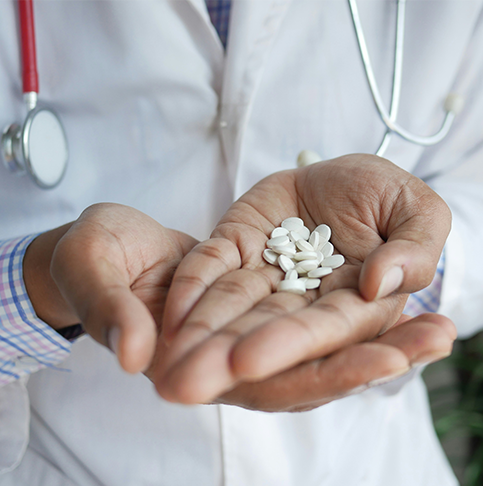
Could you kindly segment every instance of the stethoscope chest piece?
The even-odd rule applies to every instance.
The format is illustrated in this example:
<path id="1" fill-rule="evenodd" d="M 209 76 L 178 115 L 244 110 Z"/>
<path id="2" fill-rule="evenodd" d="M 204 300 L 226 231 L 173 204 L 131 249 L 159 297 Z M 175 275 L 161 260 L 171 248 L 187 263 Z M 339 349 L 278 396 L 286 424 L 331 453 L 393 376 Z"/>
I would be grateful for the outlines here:
<path id="1" fill-rule="evenodd" d="M 10 171 L 20 175 L 27 173 L 39 187 L 47 189 L 56 187 L 62 179 L 67 168 L 68 150 L 66 136 L 58 116 L 52 111 L 46 108 L 38 107 L 29 112 L 22 127 L 15 123 L 6 128 L 2 135 L 1 144 L 3 158 L 7 167 Z"/>

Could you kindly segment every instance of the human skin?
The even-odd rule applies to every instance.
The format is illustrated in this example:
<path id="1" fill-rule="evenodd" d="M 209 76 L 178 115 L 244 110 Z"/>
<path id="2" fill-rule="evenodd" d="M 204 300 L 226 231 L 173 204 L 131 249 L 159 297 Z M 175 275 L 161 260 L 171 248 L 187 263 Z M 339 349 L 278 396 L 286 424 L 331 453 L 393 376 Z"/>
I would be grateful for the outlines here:
<path id="1" fill-rule="evenodd" d="M 353 363 L 354 370 L 366 360 L 367 349 L 374 353 L 390 351 L 382 362 L 394 361 L 386 371 L 387 375 L 404 373 L 414 360 L 395 348 L 379 350 L 375 344 L 394 344 L 393 337 L 405 334 L 417 321 L 409 321 L 390 333 L 386 331 L 405 319 L 401 314 L 408 295 L 429 285 L 450 228 L 451 216 L 446 204 L 422 181 L 384 159 L 365 155 L 351 155 L 299 169 L 277 173 L 261 181 L 230 208 L 214 231 L 211 239 L 195 247 L 179 266 L 169 292 L 162 331 L 170 346 L 155 376 L 156 388 L 165 399 L 187 403 L 206 403 L 217 399 L 241 384 L 259 382 L 309 363 L 328 369 L 336 359 Z M 308 292 L 305 296 L 273 292 L 283 273 L 262 260 L 262 252 L 272 230 L 289 216 L 300 216 L 311 229 L 324 222 L 332 228 L 332 243 L 346 258 L 346 264 L 323 279 L 320 289 Z M 364 385 L 365 379 L 358 379 L 355 370 L 353 387 Z M 446 322 L 447 336 L 456 337 L 454 329 Z M 428 325 L 439 318 L 425 316 Z M 341 386 L 339 393 L 347 392 L 348 386 Z M 450 353 L 449 345 L 441 355 Z"/>
<path id="2" fill-rule="evenodd" d="M 57 329 L 80 322 L 93 338 L 106 346 L 108 333 L 117 328 L 118 340 L 111 342 L 122 367 L 133 374 L 143 370 L 166 400 L 185 403 L 229 403 L 252 409 L 275 411 L 293 411 L 313 408 L 379 379 L 407 372 L 414 363 L 433 361 L 449 354 L 456 335 L 452 322 L 435 314 L 410 319 L 401 315 L 407 294 L 429 284 L 449 229 L 450 213 L 443 201 L 421 181 L 381 158 L 353 155 L 307 168 L 275 174 L 261 182 L 230 208 L 207 242 L 199 243 L 188 235 L 167 229 L 137 210 L 116 204 L 102 204 L 89 207 L 76 222 L 40 235 L 28 248 L 24 262 L 24 276 L 28 293 L 38 316 Z M 303 297 L 285 293 L 271 293 L 282 274 L 260 258 L 268 235 L 285 217 L 299 215 L 312 228 L 323 221 L 333 228 L 333 243 L 349 262 L 323 281 L 320 291 L 310 291 Z M 382 297 L 380 290 L 383 275 L 394 266 L 403 268 L 404 280 L 397 288 L 385 287 Z"/>

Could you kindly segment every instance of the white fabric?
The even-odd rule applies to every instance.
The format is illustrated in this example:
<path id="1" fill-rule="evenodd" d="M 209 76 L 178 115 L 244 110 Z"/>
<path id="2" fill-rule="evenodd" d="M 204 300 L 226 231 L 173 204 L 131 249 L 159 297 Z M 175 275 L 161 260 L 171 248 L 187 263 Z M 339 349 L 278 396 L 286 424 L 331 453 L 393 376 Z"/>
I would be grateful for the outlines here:
<path id="1" fill-rule="evenodd" d="M 298 151 L 309 147 L 327 158 L 354 152 L 374 152 L 384 131 L 373 106 L 359 58 L 347 4 L 341 0 L 242 0 L 234 1 L 226 60 L 202 0 L 110 1 L 37 1 L 35 5 L 42 101 L 57 110 L 64 122 L 70 146 L 70 164 L 63 183 L 53 191 L 41 191 L 25 178 L 13 178 L 0 166 L 0 239 L 46 230 L 76 218 L 85 207 L 98 201 L 112 201 L 134 206 L 166 225 L 204 239 L 231 202 L 267 174 L 294 167 Z M 121 485 L 334 486 L 346 485 L 443 486 L 456 484 L 432 429 L 424 387 L 419 377 L 388 394 L 383 387 L 301 414 L 262 414 L 224 406 L 183 407 L 162 402 L 145 377 L 123 375 L 111 354 L 88 338 L 76 343 L 65 365 L 71 373 L 45 369 L 31 376 L 28 386 L 31 405 L 30 442 L 24 460 L 16 470 L 0 476 L 0 485 L 50 486 L 58 484 Z M 446 142 L 427 150 L 395 138 L 385 157 L 432 183 L 454 209 L 454 232 L 448 245 L 442 307 L 466 336 L 483 327 L 483 263 L 476 256 L 483 240 L 482 139 L 483 96 L 481 85 L 483 26 L 477 23 L 482 4 L 481 0 L 412 1 L 407 6 L 407 37 L 400 119 L 402 126 L 425 135 L 440 126 L 445 95 L 454 88 L 467 98 L 466 106 Z M 15 2 L 0 0 L 0 123 L 2 127 L 23 116 Z M 393 52 L 395 1 L 358 1 L 375 72 L 385 100 L 389 99 Z M 26 425 L 30 418 L 24 409 L 14 409 L 13 387 L 1 389 L 2 407 Z M 3 421 L 0 427 L 0 442 L 14 431 Z M 16 440 L 28 441 L 20 426 Z"/>

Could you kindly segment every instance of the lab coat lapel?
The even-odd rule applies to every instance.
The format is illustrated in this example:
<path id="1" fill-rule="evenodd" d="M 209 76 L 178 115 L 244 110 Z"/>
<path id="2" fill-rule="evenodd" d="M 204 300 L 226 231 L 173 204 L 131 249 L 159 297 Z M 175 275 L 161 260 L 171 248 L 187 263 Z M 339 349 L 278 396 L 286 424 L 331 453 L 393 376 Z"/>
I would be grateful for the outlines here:
<path id="1" fill-rule="evenodd" d="M 250 108 L 254 98 L 272 45 L 287 10 L 292 0 L 233 0 L 232 4 L 227 55 L 225 65 L 220 120 L 223 147 L 232 184 L 236 189 L 236 176 L 241 155 L 243 137 L 250 114 Z"/>

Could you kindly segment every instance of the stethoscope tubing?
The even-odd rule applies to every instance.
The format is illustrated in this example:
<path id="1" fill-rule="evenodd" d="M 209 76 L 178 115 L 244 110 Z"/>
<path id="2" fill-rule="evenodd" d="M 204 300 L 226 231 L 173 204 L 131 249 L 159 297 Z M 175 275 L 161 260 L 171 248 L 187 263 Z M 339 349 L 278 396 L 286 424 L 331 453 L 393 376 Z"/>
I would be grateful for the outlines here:
<path id="1" fill-rule="evenodd" d="M 402 127 L 396 122 L 399 106 L 401 87 L 404 46 L 405 12 L 406 0 L 397 0 L 396 40 L 392 90 L 390 111 L 388 113 L 382 100 L 375 77 L 363 31 L 356 0 L 348 0 L 352 19 L 366 76 L 373 99 L 380 117 L 387 129 L 376 155 L 382 155 L 389 143 L 392 134 L 395 133 L 410 142 L 424 146 L 434 145 L 441 141 L 448 133 L 455 118 L 455 112 L 447 110 L 442 126 L 435 134 L 428 136 L 415 135 Z"/>
<path id="2" fill-rule="evenodd" d="M 35 33 L 35 24 L 34 19 L 33 0 L 17 0 L 18 4 L 21 44 L 22 74 L 23 94 L 27 97 L 29 93 L 39 93 L 39 79 L 37 65 Z"/>

